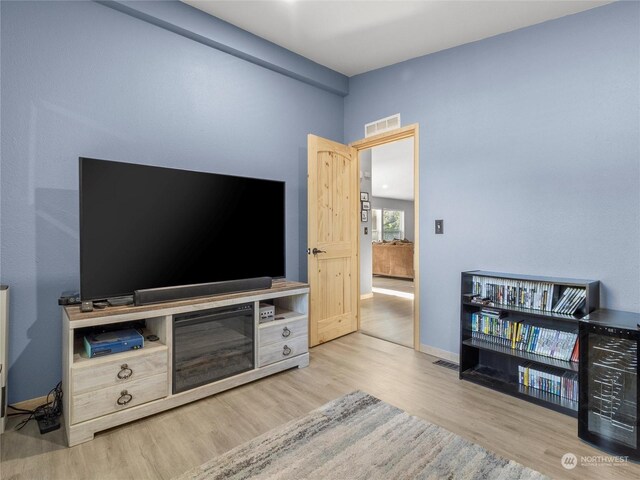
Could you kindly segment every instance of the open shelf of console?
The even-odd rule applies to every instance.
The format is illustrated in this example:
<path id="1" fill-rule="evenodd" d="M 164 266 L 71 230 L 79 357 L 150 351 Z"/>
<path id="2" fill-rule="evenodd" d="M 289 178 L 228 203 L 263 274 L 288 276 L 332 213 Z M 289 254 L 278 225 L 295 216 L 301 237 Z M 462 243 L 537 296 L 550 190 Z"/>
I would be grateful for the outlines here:
<path id="1" fill-rule="evenodd" d="M 295 367 L 304 367 L 309 364 L 308 343 L 308 285 L 296 282 L 278 281 L 269 289 L 237 293 L 144 306 L 110 307 L 83 314 L 77 306 L 63 307 L 62 312 L 63 336 L 63 399 L 64 419 L 68 445 L 72 446 L 92 439 L 95 433 L 150 415 Z M 230 376 L 175 393 L 174 338 L 174 318 L 195 314 L 208 314 L 216 310 L 243 307 L 252 306 L 253 316 L 245 315 L 247 326 L 252 324 L 253 366 Z M 82 341 L 84 333 L 94 328 L 127 326 L 144 320 L 143 336 L 157 335 L 158 341 L 145 340 L 144 348 L 90 358 L 86 355 Z M 259 302 L 275 304 L 277 320 L 262 325 L 259 321 Z"/>
<path id="2" fill-rule="evenodd" d="M 134 350 L 89 358 L 84 345 L 84 338 L 86 334 L 95 331 L 95 326 L 74 329 L 73 354 L 73 359 L 72 366 L 81 365 L 89 365 L 101 363 L 102 358 L 106 361 L 111 361 L 118 358 L 125 358 L 128 356 L 139 356 L 147 354 L 155 350 L 167 349 L 166 343 L 167 339 L 165 333 L 167 327 L 165 323 L 171 321 L 170 317 L 163 316 L 144 319 L 140 322 L 140 332 L 144 338 L 144 343 L 142 348 Z M 115 324 L 101 324 L 97 327 L 109 327 L 113 329 L 117 328 L 117 323 Z M 158 340 L 154 341 L 150 341 L 146 338 L 150 335 L 154 335 L 158 336 Z"/>
<path id="3" fill-rule="evenodd" d="M 85 350 L 82 338 L 79 337 L 74 340 L 73 368 L 78 366 L 83 367 L 88 367 L 106 362 L 130 358 L 137 356 L 143 356 L 158 351 L 166 351 L 168 347 L 160 341 L 155 341 L 153 342 L 146 340 L 144 346 L 140 349 L 89 358 Z M 148 331 L 143 331 L 143 334 L 148 334 Z"/>
<path id="4" fill-rule="evenodd" d="M 461 274 L 460 329 L 460 357 L 459 378 L 499 391 L 574 417 L 578 414 L 577 394 L 578 382 L 577 375 L 579 364 L 573 352 L 566 350 L 575 348 L 579 319 L 599 307 L 599 281 L 500 273 L 483 271 L 468 271 Z M 584 299 L 582 305 L 573 314 L 552 312 L 567 289 L 582 290 Z M 470 296 L 478 293 L 478 285 L 485 282 L 502 289 L 488 305 L 472 302 Z M 546 331 L 543 348 L 536 348 L 537 339 L 532 335 L 529 342 L 522 342 L 522 334 L 525 325 L 533 331 L 541 332 Z M 524 368 L 546 378 L 536 388 L 525 384 Z M 559 381 L 562 387 L 558 394 L 549 392 L 554 389 L 553 381 Z M 573 383 L 571 392 L 563 390 L 569 381 Z M 478 321 L 484 316 L 489 318 L 479 327 Z M 486 291 L 482 291 L 482 297 L 487 298 Z M 534 304 L 541 308 L 530 308 Z M 546 292 L 542 295 L 543 285 Z"/>
<path id="5" fill-rule="evenodd" d="M 283 324 L 294 321 L 307 318 L 307 314 L 295 311 L 290 310 L 280 307 L 276 307 L 274 316 L 272 320 L 264 321 L 260 323 L 260 328 L 271 326 L 275 324 Z"/>

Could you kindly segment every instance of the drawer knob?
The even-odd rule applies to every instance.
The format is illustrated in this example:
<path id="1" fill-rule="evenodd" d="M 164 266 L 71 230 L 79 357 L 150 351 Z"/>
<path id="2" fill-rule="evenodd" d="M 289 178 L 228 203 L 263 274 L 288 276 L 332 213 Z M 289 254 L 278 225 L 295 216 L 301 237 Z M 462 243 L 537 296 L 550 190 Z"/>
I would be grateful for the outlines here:
<path id="1" fill-rule="evenodd" d="M 128 367 L 128 364 L 122 364 L 120 368 L 122 369 L 117 373 L 117 378 L 121 380 L 127 379 L 131 377 L 133 373 L 132 369 Z"/>
<path id="2" fill-rule="evenodd" d="M 282 337 L 284 337 L 285 338 L 290 336 L 291 332 L 288 328 L 288 327 L 285 326 L 283 329 L 282 333 Z"/>
<path id="3" fill-rule="evenodd" d="M 285 345 L 283 349 L 283 356 L 287 356 L 291 354 L 292 350 L 291 348 L 286 345 Z"/>
<path id="4" fill-rule="evenodd" d="M 117 404 L 120 405 L 126 405 L 132 401 L 133 397 L 131 394 L 129 394 L 127 390 L 122 390 L 121 395 L 117 400 Z"/>

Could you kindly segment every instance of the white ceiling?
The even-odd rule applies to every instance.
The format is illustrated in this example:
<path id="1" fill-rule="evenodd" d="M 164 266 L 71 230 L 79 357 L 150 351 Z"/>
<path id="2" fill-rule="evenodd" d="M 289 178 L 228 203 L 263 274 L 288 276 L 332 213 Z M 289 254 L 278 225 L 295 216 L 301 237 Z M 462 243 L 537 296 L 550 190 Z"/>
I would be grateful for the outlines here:
<path id="1" fill-rule="evenodd" d="M 381 197 L 413 201 L 414 197 L 413 184 L 413 138 L 402 140 L 372 148 L 372 165 L 371 178 L 372 184 L 371 195 L 375 197 Z"/>
<path id="2" fill-rule="evenodd" d="M 270 0 L 256 1 L 182 0 L 190 5 L 341 73 L 351 76 L 420 56 L 496 35 L 607 4 L 612 1 L 535 0 L 531 1 L 454 1 L 436 0 L 392 1 Z"/>

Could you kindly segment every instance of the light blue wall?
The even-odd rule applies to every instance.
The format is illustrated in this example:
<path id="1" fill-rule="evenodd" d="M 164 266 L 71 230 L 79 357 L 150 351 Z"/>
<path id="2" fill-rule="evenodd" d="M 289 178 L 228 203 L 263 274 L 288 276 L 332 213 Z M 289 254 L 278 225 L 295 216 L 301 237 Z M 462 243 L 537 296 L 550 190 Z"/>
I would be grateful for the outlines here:
<path id="1" fill-rule="evenodd" d="M 46 394 L 61 378 L 61 327 L 57 298 L 63 290 L 79 288 L 77 157 L 85 156 L 274 179 L 286 180 L 287 210 L 287 277 L 306 280 L 306 136 L 309 131 L 341 142 L 343 134 L 343 97 L 227 54 L 105 6 L 90 2 L 2 2 L 1 7 L 2 130 L 1 153 L 1 282 L 11 286 L 9 398 L 10 403 Z"/>
<path id="2" fill-rule="evenodd" d="M 602 305 L 617 309 L 640 312 L 640 72 L 640 3 L 619 2 L 353 77 L 345 101 L 345 142 L 359 139 L 364 123 L 399 112 L 404 124 L 420 123 L 420 201 L 421 343 L 458 353 L 460 271 L 474 269 L 598 279 L 602 281 Z M 433 222 L 440 218 L 445 219 L 445 235 L 434 235 Z"/>

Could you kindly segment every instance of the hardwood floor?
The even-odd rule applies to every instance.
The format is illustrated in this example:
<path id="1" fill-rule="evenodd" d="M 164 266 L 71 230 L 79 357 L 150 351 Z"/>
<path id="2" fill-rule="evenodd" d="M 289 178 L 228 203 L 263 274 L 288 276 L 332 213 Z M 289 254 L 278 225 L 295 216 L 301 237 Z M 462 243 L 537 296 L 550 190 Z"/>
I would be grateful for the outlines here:
<path id="1" fill-rule="evenodd" d="M 359 333 L 355 333 L 311 349 L 311 364 L 308 368 L 290 370 L 130 424 L 97 434 L 93 441 L 70 448 L 64 447 L 62 430 L 41 436 L 34 421 L 21 431 L 13 431 L 14 419 L 1 439 L 1 456 L 0 475 L 1 479 L 85 479 L 94 478 L 125 479 L 168 479 L 277 426 L 296 418 L 343 394 L 359 389 L 479 444 L 490 450 L 555 478 L 580 479 L 640 479 L 640 465 L 627 463 L 620 466 L 579 467 L 566 471 L 560 464 L 561 456 L 569 452 L 579 456 L 606 455 L 577 439 L 577 420 L 458 379 L 455 371 L 433 365 L 434 357 Z"/>
<path id="2" fill-rule="evenodd" d="M 361 315 L 360 332 L 401 345 L 413 348 L 413 299 L 381 292 L 387 291 L 398 292 L 402 294 L 413 294 L 413 281 L 387 277 L 373 276 L 374 297 L 361 300 Z"/>
<path id="3" fill-rule="evenodd" d="M 375 275 L 372 280 L 372 284 L 374 289 L 376 288 L 387 289 L 401 292 L 414 294 L 414 283 L 411 279 L 407 279 L 390 277 Z"/>

